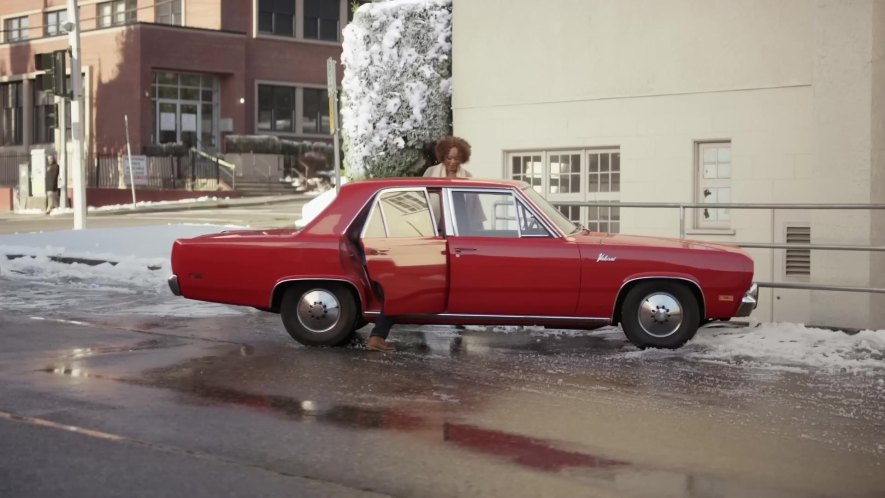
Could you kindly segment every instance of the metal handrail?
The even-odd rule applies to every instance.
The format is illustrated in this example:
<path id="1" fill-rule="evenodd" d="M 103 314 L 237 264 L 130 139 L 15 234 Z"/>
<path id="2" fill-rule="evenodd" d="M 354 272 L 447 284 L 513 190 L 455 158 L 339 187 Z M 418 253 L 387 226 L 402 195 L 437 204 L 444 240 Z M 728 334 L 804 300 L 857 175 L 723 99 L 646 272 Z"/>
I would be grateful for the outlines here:
<path id="1" fill-rule="evenodd" d="M 231 187 L 235 189 L 236 187 L 236 177 L 235 173 L 236 165 L 222 159 L 218 156 L 214 156 L 203 151 L 195 147 L 191 147 L 191 151 L 215 163 L 217 166 L 225 166 L 224 171 L 219 167 L 218 170 L 219 172 L 223 171 L 226 176 L 230 179 Z"/>
<path id="2" fill-rule="evenodd" d="M 760 204 L 746 203 L 663 203 L 596 201 L 552 201 L 551 204 L 571 206 L 618 207 L 658 208 L 680 209 L 680 239 L 685 239 L 685 210 L 702 208 L 737 209 L 772 209 L 772 223 L 775 210 L 783 209 L 793 210 L 797 209 L 808 210 L 816 209 L 827 210 L 885 210 L 885 204 L 867 204 L 853 203 L 833 204 L 811 203 L 797 204 L 775 203 Z M 730 244 L 745 248 L 823 250 L 877 252 L 885 252 L 885 246 L 868 246 L 825 244 L 788 244 L 766 243 L 733 242 Z M 773 288 L 875 293 L 885 293 L 885 288 L 778 282 L 756 282 L 760 288 Z"/>

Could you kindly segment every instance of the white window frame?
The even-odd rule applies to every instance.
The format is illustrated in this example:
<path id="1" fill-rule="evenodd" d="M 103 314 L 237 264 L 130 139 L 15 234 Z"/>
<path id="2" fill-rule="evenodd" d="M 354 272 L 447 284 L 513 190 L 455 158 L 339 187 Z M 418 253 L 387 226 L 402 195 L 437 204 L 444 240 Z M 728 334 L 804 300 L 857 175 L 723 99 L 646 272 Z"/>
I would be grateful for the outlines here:
<path id="1" fill-rule="evenodd" d="M 712 203 L 727 203 L 732 202 L 732 185 L 733 173 L 732 144 L 730 140 L 695 141 L 695 186 L 694 203 L 704 203 L 707 198 Z M 731 230 L 731 210 L 718 208 L 710 210 L 699 208 L 694 210 L 694 229 L 725 230 Z M 705 167 L 716 169 L 715 178 L 705 178 Z M 727 172 L 727 177 L 720 178 L 724 166 Z M 723 160 L 722 150 L 727 150 L 727 161 Z M 705 159 L 711 153 L 717 157 Z"/>
<path id="2" fill-rule="evenodd" d="M 607 147 L 580 147 L 556 149 L 541 149 L 518 151 L 505 151 L 504 178 L 526 181 L 527 178 L 535 180 L 532 187 L 571 220 L 584 226 L 593 231 L 620 232 L 620 208 L 615 206 L 607 207 L 573 206 L 569 207 L 557 205 L 558 202 L 591 202 L 596 201 L 617 204 L 621 197 L 620 187 L 621 183 L 620 178 L 620 147 L 615 146 Z M 617 190 L 605 192 L 589 192 L 589 170 L 590 156 L 608 154 L 610 158 L 616 155 L 618 159 L 618 175 Z M 579 192 L 551 192 L 551 159 L 563 155 L 579 157 Z M 515 158 L 532 158 L 530 176 L 514 174 L 514 162 Z M 611 189 L 613 175 L 609 174 L 608 183 Z M 609 163 L 609 173 L 614 161 Z M 600 216 L 604 209 L 606 216 Z"/>
<path id="3" fill-rule="evenodd" d="M 137 21 L 137 2 L 134 0 L 111 0 L 97 3 L 96 8 L 96 23 L 99 28 L 107 28 L 126 25 Z M 106 6 L 110 10 L 106 13 L 101 12 Z M 122 14 L 122 21 L 117 19 Z"/>

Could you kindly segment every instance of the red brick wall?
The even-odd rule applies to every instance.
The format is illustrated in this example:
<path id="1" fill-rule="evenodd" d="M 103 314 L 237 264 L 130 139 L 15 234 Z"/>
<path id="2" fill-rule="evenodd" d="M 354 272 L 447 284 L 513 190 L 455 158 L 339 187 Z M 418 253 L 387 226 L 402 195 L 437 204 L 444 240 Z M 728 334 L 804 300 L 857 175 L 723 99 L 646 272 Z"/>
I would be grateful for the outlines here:
<path id="1" fill-rule="evenodd" d="M 13 189 L 10 187 L 0 187 L 0 212 L 5 212 L 13 210 Z"/>

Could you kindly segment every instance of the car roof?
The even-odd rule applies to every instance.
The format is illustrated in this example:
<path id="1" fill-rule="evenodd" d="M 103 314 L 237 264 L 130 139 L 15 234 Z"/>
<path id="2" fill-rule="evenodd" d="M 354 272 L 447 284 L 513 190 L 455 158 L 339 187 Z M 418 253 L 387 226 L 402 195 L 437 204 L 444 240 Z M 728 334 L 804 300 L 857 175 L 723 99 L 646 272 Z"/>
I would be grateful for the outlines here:
<path id="1" fill-rule="evenodd" d="M 369 184 L 373 185 L 375 189 L 382 188 L 396 187 L 425 186 L 451 187 L 455 186 L 462 187 L 512 187 L 523 188 L 527 186 L 526 182 L 513 180 L 495 179 L 461 178 L 421 177 L 397 177 L 393 178 L 382 178 L 362 180 L 346 184 L 344 185 Z"/>

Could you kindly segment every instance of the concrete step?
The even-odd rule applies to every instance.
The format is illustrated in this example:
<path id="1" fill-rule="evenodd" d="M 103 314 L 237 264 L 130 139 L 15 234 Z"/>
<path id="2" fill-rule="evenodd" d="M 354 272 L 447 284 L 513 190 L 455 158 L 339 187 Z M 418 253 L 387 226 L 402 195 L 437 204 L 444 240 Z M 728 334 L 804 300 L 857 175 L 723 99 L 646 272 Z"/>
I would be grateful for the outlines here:
<path id="1" fill-rule="evenodd" d="M 298 190 L 289 183 L 274 181 L 269 182 L 265 181 L 243 180 L 238 179 L 235 186 L 235 190 L 246 196 L 274 195 L 291 194 L 298 193 Z"/>

